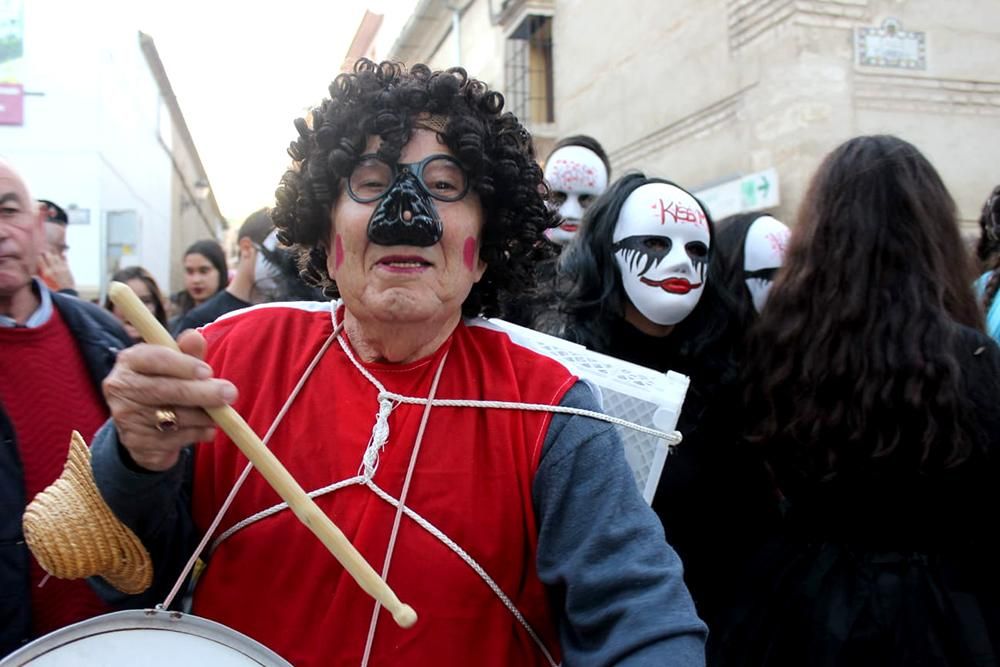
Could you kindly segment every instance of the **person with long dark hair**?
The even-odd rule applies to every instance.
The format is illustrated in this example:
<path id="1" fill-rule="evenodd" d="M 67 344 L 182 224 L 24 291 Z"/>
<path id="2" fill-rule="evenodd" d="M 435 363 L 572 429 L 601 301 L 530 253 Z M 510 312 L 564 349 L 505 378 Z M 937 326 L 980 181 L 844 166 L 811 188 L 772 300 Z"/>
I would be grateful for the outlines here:
<path id="1" fill-rule="evenodd" d="M 674 370 L 691 378 L 677 427 L 684 439 L 668 457 L 653 504 L 670 542 L 684 561 L 685 577 L 702 617 L 709 622 L 723 604 L 734 563 L 756 531 L 758 523 L 768 521 L 769 489 L 762 464 L 744 459 L 738 448 L 740 402 L 739 373 L 740 349 L 745 327 L 724 284 L 713 223 L 705 207 L 692 195 L 668 180 L 631 172 L 618 180 L 587 211 L 579 235 L 560 257 L 560 279 L 566 290 L 562 296 L 563 328 L 553 331 L 590 349 L 660 371 Z"/>
<path id="2" fill-rule="evenodd" d="M 790 231 L 786 225 L 772 216 L 758 212 L 736 214 L 718 222 L 717 245 L 724 261 L 720 272 L 730 295 L 735 298 L 741 321 L 751 322 L 756 320 L 765 304 L 777 272 L 781 265 Z"/>
<path id="3" fill-rule="evenodd" d="M 607 189 L 611 173 L 610 162 L 601 144 L 593 137 L 586 135 L 573 135 L 557 141 L 545 162 L 544 175 L 550 190 L 550 206 L 557 210 L 559 217 L 559 225 L 547 231 L 546 236 L 553 242 L 561 246 L 567 245 L 575 237 L 585 211 Z"/>
<path id="4" fill-rule="evenodd" d="M 672 370 L 688 374 L 694 371 L 692 362 L 703 357 L 706 350 L 719 347 L 730 332 L 731 299 L 726 293 L 717 273 L 720 265 L 714 258 L 714 225 L 705 208 L 688 193 L 670 181 L 633 172 L 617 180 L 589 209 L 575 243 L 569 246 L 560 259 L 559 273 L 566 278 L 561 308 L 564 315 L 562 336 L 594 350 L 661 371 Z M 650 290 L 651 295 L 666 304 L 677 302 L 678 312 L 657 323 L 641 312 L 627 295 L 623 273 L 617 257 L 624 257 L 628 249 L 615 249 L 615 232 L 626 204 L 634 192 L 648 186 L 651 200 L 658 200 L 661 187 L 684 201 L 683 210 L 697 217 L 700 229 L 698 265 L 702 273 L 693 282 L 699 285 L 689 296 L 677 294 L 676 300 L 665 290 Z M 711 356 L 716 376 L 731 374 L 735 371 L 726 358 Z M 650 220 L 659 225 L 658 209 L 649 208 Z M 685 224 L 673 219 L 669 211 L 663 215 L 681 230 Z"/>
<path id="5" fill-rule="evenodd" d="M 1000 341 L 1000 300 L 996 299 L 1000 286 L 1000 186 L 996 186 L 984 205 L 980 220 L 981 234 L 977 250 L 977 256 L 987 270 L 976 282 L 976 288 L 981 300 L 986 317 L 986 330 L 995 340 Z"/>
<path id="6" fill-rule="evenodd" d="M 608 187 L 611 171 L 610 161 L 601 144 L 593 137 L 586 135 L 572 135 L 557 141 L 546 159 L 543 172 L 547 189 L 547 206 L 556 213 L 555 225 L 546 230 L 546 245 L 550 245 L 558 253 L 562 252 L 576 236 L 582 219 L 586 211 Z M 502 303 L 501 317 L 506 321 L 544 331 L 552 326 L 558 310 L 557 255 L 538 262 L 532 269 L 536 276 L 537 288 Z"/>
<path id="7" fill-rule="evenodd" d="M 989 268 L 1000 257 L 1000 185 L 996 185 L 984 204 L 979 222 L 980 234 L 976 248 L 976 255 L 981 267 Z"/>
<path id="8" fill-rule="evenodd" d="M 760 555 L 757 570 L 743 579 L 727 622 L 713 634 L 711 665 L 994 665 L 1000 633 L 1000 590 L 992 528 L 984 519 L 1000 501 L 997 450 L 1000 442 L 1000 350 L 982 331 L 982 318 L 970 285 L 971 265 L 957 225 L 955 204 L 935 169 L 913 145 L 892 136 L 864 136 L 848 140 L 825 158 L 812 180 L 799 213 L 782 270 L 752 336 L 749 351 L 749 444 L 766 458 L 779 490 L 784 513 L 780 533 Z"/>
<path id="9" fill-rule="evenodd" d="M 111 280 L 126 284 L 135 292 L 139 299 L 154 316 L 161 325 L 167 327 L 167 314 L 161 291 L 155 279 L 144 267 L 134 266 L 117 271 L 112 275 Z M 106 297 L 104 305 L 122 324 L 126 332 L 133 341 L 138 342 L 143 341 L 141 335 L 124 316 L 123 312 L 111 301 L 110 297 Z"/>
<path id="10" fill-rule="evenodd" d="M 203 303 L 174 321 L 171 333 L 176 337 L 186 330 L 200 327 L 227 313 L 261 303 L 279 301 L 312 300 L 325 300 L 320 290 L 306 284 L 300 277 L 295 254 L 288 249 L 280 247 L 277 240 L 277 232 L 267 209 L 259 209 L 249 216 L 237 232 L 238 263 L 232 278 L 227 286 Z"/>
<path id="11" fill-rule="evenodd" d="M 187 248 L 183 256 L 184 276 L 184 289 L 175 294 L 172 299 L 176 307 L 175 320 L 225 288 L 228 282 L 228 272 L 225 254 L 220 244 L 215 239 L 204 239 L 196 242 Z"/>

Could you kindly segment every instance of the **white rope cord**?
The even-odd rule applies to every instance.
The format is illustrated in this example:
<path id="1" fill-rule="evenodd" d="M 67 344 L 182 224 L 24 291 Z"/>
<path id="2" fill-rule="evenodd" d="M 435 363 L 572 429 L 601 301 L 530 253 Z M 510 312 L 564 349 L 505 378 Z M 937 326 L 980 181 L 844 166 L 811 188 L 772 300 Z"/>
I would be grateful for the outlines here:
<path id="1" fill-rule="evenodd" d="M 227 539 L 237 532 L 250 525 L 288 508 L 287 502 L 282 502 L 258 512 L 238 522 L 219 535 L 209 548 L 209 556 Z M 309 498 L 313 499 L 348 486 L 365 483 L 365 476 L 359 475 L 326 486 L 308 493 Z"/>
<path id="2" fill-rule="evenodd" d="M 167 609 L 178 593 L 184 581 L 205 549 L 207 543 L 215 531 L 249 474 L 253 464 L 248 462 L 244 469 L 186 564 L 164 601 L 159 606 L 163 609 Z M 262 442 L 266 447 L 270 439 L 288 411 L 309 377 L 334 340 L 339 336 L 342 326 L 338 328 L 335 321 L 333 331 L 306 368 L 296 385 L 291 392 L 263 438 Z M 209 553 L 213 552 L 215 546 L 220 540 L 217 539 Z"/>
<path id="3" fill-rule="evenodd" d="M 488 585 L 533 639 L 552 667 L 558 667 L 540 638 L 513 603 L 479 564 L 451 539 L 420 517 L 417 523 L 426 529 L 462 558 Z M 402 403 L 413 404 L 424 404 L 427 408 L 424 414 L 425 418 L 433 405 L 446 405 L 433 398 L 433 393 L 426 398 L 412 398 L 389 392 L 385 388 L 355 357 L 352 350 L 341 335 L 336 339 L 347 357 L 358 370 L 379 392 L 378 397 L 380 406 L 379 419 L 383 413 L 384 406 L 392 400 L 397 402 L 388 409 L 386 414 Z M 418 515 L 403 504 L 380 489 L 373 481 L 373 476 L 362 475 L 365 485 L 415 520 Z M 388 435 L 387 421 L 382 425 L 376 422 L 369 448 L 377 445 L 378 437 L 384 432 L 387 441 Z M 336 323 L 336 307 L 334 313 L 334 322 Z M 443 358 L 438 373 L 443 367 Z M 385 441 L 382 441 L 380 448 L 384 446 Z"/>
<path id="4" fill-rule="evenodd" d="M 378 466 L 378 456 L 387 443 L 389 435 L 388 417 L 399 404 L 425 405 L 424 422 L 431 407 L 466 407 L 538 411 L 579 415 L 611 423 L 663 439 L 671 446 L 681 442 L 681 435 L 676 431 L 669 433 L 650 428 L 599 412 L 562 406 L 528 403 L 434 398 L 437 376 L 430 395 L 426 398 L 412 397 L 390 392 L 356 359 L 348 344 L 341 335 L 343 324 L 336 321 L 339 302 L 335 302 L 331 312 L 334 331 L 301 379 L 265 437 L 265 444 L 323 353 L 335 338 L 354 367 L 378 390 L 379 411 L 357 475 L 310 492 L 308 497 L 313 498 L 356 484 L 364 485 L 379 497 L 397 509 L 393 530 L 387 553 L 383 578 L 387 573 L 400 517 L 405 515 L 460 557 L 486 584 L 534 641 L 551 667 L 558 665 L 538 635 L 510 599 L 477 561 L 438 528 L 405 505 L 405 498 L 419 443 L 419 433 L 402 493 L 402 500 L 394 498 L 374 483 L 373 478 Z M 230 527 L 211 543 L 209 555 L 232 535 L 252 524 L 288 508 L 288 504 L 283 502 L 249 516 Z M 251 468 L 249 463 L 188 565 L 193 565 Z M 366 658 L 372 642 L 379 607 L 376 603 L 366 649 Z M 438 375 L 443 367 L 443 358 Z"/>
<path id="5" fill-rule="evenodd" d="M 650 428 L 616 417 L 595 411 L 558 405 L 482 400 L 450 399 L 433 399 L 432 404 L 436 407 L 474 407 L 492 409 L 504 409 L 548 412 L 579 415 L 611 423 L 663 439 L 671 446 L 679 444 L 683 436 L 677 431 L 667 432 Z M 393 400 L 400 404 L 425 404 L 428 399 L 407 396 L 383 390 L 379 395 L 380 400 Z"/>
<path id="6" fill-rule="evenodd" d="M 346 340 L 338 334 L 337 339 L 338 343 L 347 357 L 355 367 L 379 392 L 377 399 L 379 406 L 369 443 L 366 447 L 358 473 L 368 479 L 372 479 L 378 466 L 379 456 L 388 441 L 389 433 L 388 417 L 399 404 L 395 403 L 382 395 L 387 393 L 384 386 L 356 359 Z M 343 324 L 337 325 L 337 312 L 339 305 L 339 301 L 333 309 L 333 322 L 338 331 L 342 330 Z"/>
<path id="7" fill-rule="evenodd" d="M 682 434 L 676 430 L 669 433 L 647 427 L 599 412 L 563 406 L 514 402 L 453 399 L 433 399 L 432 405 L 436 407 L 475 407 L 491 409 L 502 409 L 540 411 L 584 416 L 614 424 L 665 440 L 669 446 L 678 445 L 682 440 Z M 379 391 L 380 413 L 384 401 L 394 401 L 398 404 L 422 405 L 427 403 L 429 399 L 425 398 L 407 396 L 389 391 L 357 361 L 343 337 L 338 335 L 338 343 L 352 363 L 359 371 Z M 336 325 L 336 308 L 334 308 L 334 324 Z M 384 437 L 388 437 L 387 425 Z M 394 409 L 395 404 L 389 410 Z"/>
<path id="8" fill-rule="evenodd" d="M 407 516 L 450 549 L 464 561 L 489 587 L 522 626 L 537 645 L 544 655 L 549 664 L 553 667 L 558 667 L 556 663 L 540 638 L 510 599 L 477 561 L 442 531 L 410 508 L 405 506 L 401 509 Z M 395 507 L 399 506 L 399 501 L 379 487 L 372 481 L 368 481 L 364 484 L 379 497 Z"/>
<path id="9" fill-rule="evenodd" d="M 401 512 L 460 557 L 487 585 L 526 631 L 544 654 L 551 665 L 556 665 L 540 638 L 510 599 L 479 563 L 460 546 L 433 524 L 409 507 L 403 506 Z M 357 484 L 364 485 L 380 498 L 394 507 L 399 508 L 401 502 L 386 492 L 371 480 L 366 480 L 363 475 L 358 475 L 309 492 L 308 496 L 314 499 L 320 496 Z M 219 536 L 212 545 L 210 553 L 233 534 L 254 523 L 289 508 L 286 502 L 282 502 L 259 512 L 235 524 Z"/>
<path id="10" fill-rule="evenodd" d="M 416 463 L 423 439 L 432 406 L 431 402 L 436 394 L 440 378 L 448 356 L 448 351 L 446 350 L 437 368 L 427 397 L 428 401 L 422 414 L 400 496 L 399 503 L 394 518 L 381 575 L 383 581 L 387 581 L 402 516 Z M 374 606 L 361 667 L 367 667 L 369 662 L 380 611 L 382 605 L 377 600 Z"/>

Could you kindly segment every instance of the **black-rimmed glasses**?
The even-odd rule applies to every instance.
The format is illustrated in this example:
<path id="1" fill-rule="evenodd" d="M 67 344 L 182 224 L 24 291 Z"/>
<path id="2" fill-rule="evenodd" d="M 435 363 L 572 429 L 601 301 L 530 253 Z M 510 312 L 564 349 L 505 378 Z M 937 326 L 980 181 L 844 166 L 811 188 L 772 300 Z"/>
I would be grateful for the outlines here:
<path id="1" fill-rule="evenodd" d="M 468 191 L 469 183 L 465 170 L 454 157 L 443 154 L 433 154 L 416 163 L 390 165 L 373 153 L 361 156 L 351 173 L 347 183 L 349 196 L 359 203 L 368 203 L 380 199 L 389 191 L 401 175 L 409 173 L 415 177 L 426 194 L 441 201 L 452 202 L 462 199 Z"/>

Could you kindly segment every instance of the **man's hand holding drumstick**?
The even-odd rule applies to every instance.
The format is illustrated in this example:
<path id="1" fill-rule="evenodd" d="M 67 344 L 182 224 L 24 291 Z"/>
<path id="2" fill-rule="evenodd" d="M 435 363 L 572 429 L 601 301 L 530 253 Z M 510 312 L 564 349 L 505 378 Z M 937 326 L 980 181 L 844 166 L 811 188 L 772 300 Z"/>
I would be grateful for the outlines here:
<path id="1" fill-rule="evenodd" d="M 212 377 L 212 369 L 201 358 L 204 354 L 206 342 L 198 332 L 189 329 L 178 340 L 179 351 L 160 345 L 140 344 L 121 352 L 112 371 L 103 384 L 103 390 L 122 444 L 137 465 L 150 471 L 164 471 L 174 466 L 182 449 L 193 442 L 209 441 L 214 438 L 216 425 L 202 408 L 218 408 L 231 404 L 237 397 L 236 387 L 230 382 Z M 173 411 L 173 424 L 169 419 Z"/>
<path id="2" fill-rule="evenodd" d="M 414 609 L 402 603 L 329 518 L 316 505 L 246 423 L 230 406 L 237 396 L 236 387 L 227 381 L 213 378 L 211 369 L 201 358 L 205 349 L 205 340 L 195 332 L 186 332 L 178 345 L 125 284 L 111 283 L 110 297 L 150 345 L 139 345 L 120 354 L 115 367 L 104 383 L 104 391 L 122 444 L 136 463 L 151 470 L 165 471 L 176 464 L 181 450 L 191 442 L 211 440 L 214 436 L 213 422 L 223 429 L 295 514 L 323 543 L 365 591 L 386 608 L 400 627 L 411 627 L 417 619 Z"/>

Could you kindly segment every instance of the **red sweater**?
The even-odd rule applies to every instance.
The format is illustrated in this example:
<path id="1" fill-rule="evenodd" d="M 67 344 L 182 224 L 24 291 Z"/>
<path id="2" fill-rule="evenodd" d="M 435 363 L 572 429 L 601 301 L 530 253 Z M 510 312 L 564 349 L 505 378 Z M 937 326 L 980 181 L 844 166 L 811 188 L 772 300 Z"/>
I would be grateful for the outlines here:
<path id="1" fill-rule="evenodd" d="M 36 328 L 0 328 L 0 401 L 15 426 L 19 455 L 23 470 L 25 497 L 28 501 L 54 481 L 62 471 L 68 452 L 71 432 L 76 429 L 89 441 L 108 416 L 108 411 L 98 390 L 92 381 L 81 353 L 57 310 L 53 309 L 52 317 L 46 324 Z M 84 580 L 62 580 L 51 577 L 39 588 L 45 573 L 32 556 L 31 563 L 31 598 L 34 635 L 39 636 L 69 624 L 109 611 Z"/>
<path id="2" fill-rule="evenodd" d="M 465 549 L 508 595 L 558 660 L 558 643 L 545 589 L 534 570 L 537 529 L 532 502 L 532 485 L 549 421 L 549 413 L 491 409 L 435 407 L 431 412 L 406 504 Z M 235 533 L 216 550 L 195 594 L 195 613 L 218 620 L 263 642 L 297 666 L 359 665 L 374 604 L 312 534 L 287 509 Z M 402 630 L 383 609 L 375 635 L 371 665 L 544 665 L 541 651 L 489 587 L 455 553 L 409 518 L 403 517 L 387 581 L 401 599 L 415 608 L 420 618 L 414 628 Z M 375 390 L 335 342 L 324 356 L 271 440 L 270 447 L 307 491 L 357 475 L 378 409 Z M 210 361 L 219 377 L 231 378 L 241 391 L 235 408 L 263 435 L 308 363 L 332 330 L 330 313 L 268 307 L 221 320 L 206 328 Z M 560 364 L 514 344 L 501 332 L 460 324 L 448 341 L 430 357 L 407 365 L 365 364 L 366 368 L 391 391 L 425 398 L 444 351 L 449 352 L 436 397 L 557 404 L 575 380 Z M 395 509 L 365 487 L 354 485 L 317 498 L 318 505 L 332 517 L 378 573 L 382 569 Z M 204 529 L 247 461 L 223 434 L 211 445 L 196 448 L 194 507 L 196 522 Z M 373 481 L 398 499 L 424 406 L 400 404 L 389 417 L 390 434 Z M 250 475 L 217 535 L 240 519 L 281 501 L 256 472 Z"/>

